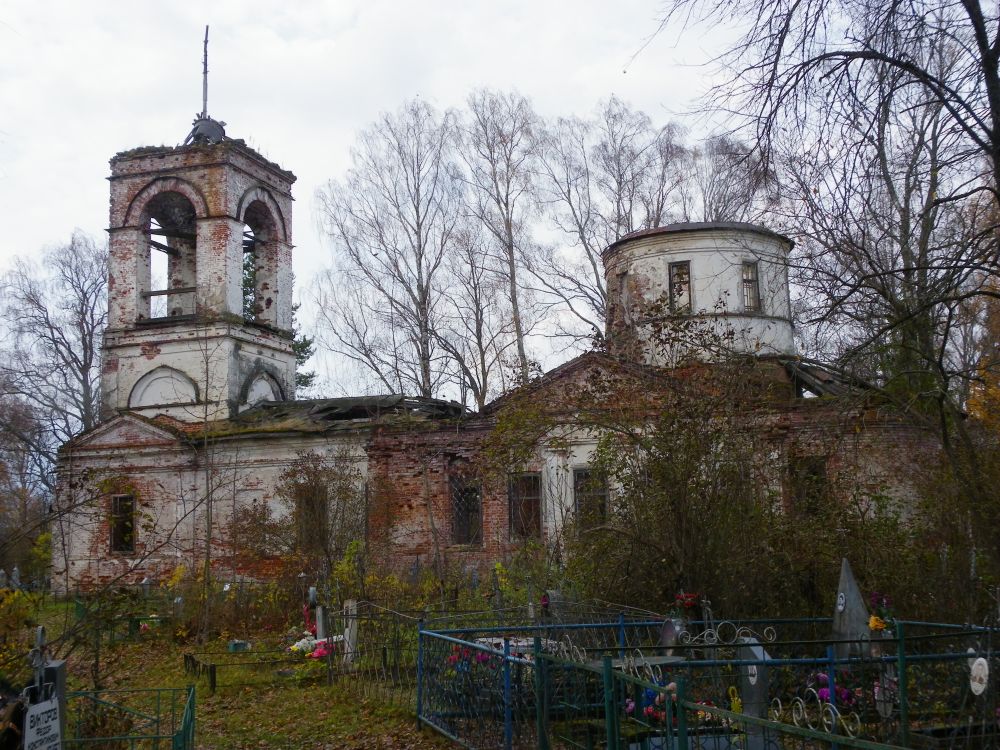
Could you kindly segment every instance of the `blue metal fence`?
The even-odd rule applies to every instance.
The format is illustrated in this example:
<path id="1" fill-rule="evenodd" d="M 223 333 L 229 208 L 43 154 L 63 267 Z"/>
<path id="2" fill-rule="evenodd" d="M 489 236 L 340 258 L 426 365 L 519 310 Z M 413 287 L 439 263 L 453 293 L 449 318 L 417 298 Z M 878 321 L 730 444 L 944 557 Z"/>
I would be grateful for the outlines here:
<path id="1" fill-rule="evenodd" d="M 942 747 L 987 748 L 1000 746 L 1000 715 L 994 683 L 1000 660 L 993 650 L 993 629 L 925 623 L 897 623 L 892 634 L 869 641 L 834 642 L 827 635 L 829 620 L 765 621 L 688 625 L 676 642 L 663 639 L 665 621 L 615 618 L 605 622 L 419 631 L 417 709 L 419 721 L 469 748 L 495 749 L 567 747 L 639 750 L 694 747 L 763 749 L 773 747 Z M 849 653 L 838 658 L 836 645 Z"/>

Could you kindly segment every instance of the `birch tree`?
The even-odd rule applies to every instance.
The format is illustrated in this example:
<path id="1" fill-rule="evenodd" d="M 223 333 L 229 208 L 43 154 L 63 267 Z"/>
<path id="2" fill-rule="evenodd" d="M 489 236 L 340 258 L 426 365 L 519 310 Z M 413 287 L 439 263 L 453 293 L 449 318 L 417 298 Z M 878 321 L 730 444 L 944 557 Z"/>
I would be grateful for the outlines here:
<path id="1" fill-rule="evenodd" d="M 531 301 L 525 293 L 525 269 L 532 245 L 530 234 L 534 209 L 532 192 L 534 140 L 539 123 L 528 101 L 518 94 L 479 90 L 467 99 L 468 112 L 460 121 L 460 153 L 465 166 L 464 178 L 467 183 L 466 209 L 490 239 L 489 254 L 494 255 L 497 268 L 504 278 L 515 342 L 518 372 L 522 381 L 528 380 L 529 360 L 525 341 L 532 324 Z"/>
<path id="2" fill-rule="evenodd" d="M 439 114 L 425 102 L 412 100 L 363 131 L 352 154 L 353 165 L 344 180 L 331 182 L 317 194 L 322 227 L 334 246 L 337 276 L 328 275 L 319 289 L 321 331 L 329 347 L 358 364 L 381 382 L 400 391 L 426 397 L 436 396 L 447 375 L 447 357 L 440 349 L 435 332 L 441 310 L 437 284 L 460 217 L 461 190 L 452 153 L 455 125 L 452 113 Z"/>
<path id="3" fill-rule="evenodd" d="M 604 332 L 606 290 L 601 253 L 607 246 L 631 231 L 663 225 L 672 217 L 681 176 L 677 168 L 685 151 L 679 142 L 681 130 L 670 125 L 655 130 L 648 116 L 633 109 L 613 96 L 601 108 L 596 119 L 559 118 L 548 124 L 538 146 L 539 173 L 538 195 L 548 217 L 567 245 L 548 246 L 539 256 L 534 267 L 537 284 L 565 311 L 576 326 L 599 338 Z"/>

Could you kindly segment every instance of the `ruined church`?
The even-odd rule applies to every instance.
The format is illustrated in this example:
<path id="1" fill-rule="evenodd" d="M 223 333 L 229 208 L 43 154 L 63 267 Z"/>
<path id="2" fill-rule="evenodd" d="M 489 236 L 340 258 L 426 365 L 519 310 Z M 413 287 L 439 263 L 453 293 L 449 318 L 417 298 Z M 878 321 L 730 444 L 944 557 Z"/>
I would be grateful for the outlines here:
<path id="1" fill-rule="evenodd" d="M 443 562 L 463 571 L 500 560 L 529 540 L 552 541 L 566 519 L 586 505 L 607 505 L 610 489 L 590 480 L 590 461 L 599 436 L 591 429 L 573 429 L 573 414 L 565 415 L 560 441 L 539 440 L 503 480 L 487 480 L 472 471 L 515 392 L 475 414 L 450 401 L 395 395 L 296 400 L 292 324 L 292 174 L 225 133 L 221 124 L 204 115 L 182 146 L 136 148 L 111 158 L 109 312 L 103 347 L 101 424 L 69 441 L 60 451 L 52 580 L 58 590 L 161 579 L 206 557 L 239 573 L 227 556 L 227 529 L 248 507 L 278 507 L 276 492 L 283 472 L 300 456 L 336 457 L 351 464 L 378 514 L 363 527 L 388 550 L 387 562 L 404 570 Z M 804 478 L 835 484 L 846 494 L 861 486 L 904 496 L 911 492 L 900 462 L 918 460 L 927 438 L 903 416 L 868 401 L 844 410 L 839 398 L 865 387 L 796 356 L 787 271 L 790 240 L 762 227 L 742 223 L 675 224 L 626 235 L 603 253 L 608 294 L 607 348 L 568 361 L 517 391 L 542 404 L 598 373 L 625 371 L 651 382 L 693 360 L 709 364 L 724 351 L 757 360 L 772 394 L 756 422 L 766 434 L 769 463 L 780 467 L 777 489 L 791 503 Z M 658 323 L 682 321 L 664 341 Z M 152 269 L 165 268 L 165 283 Z"/>

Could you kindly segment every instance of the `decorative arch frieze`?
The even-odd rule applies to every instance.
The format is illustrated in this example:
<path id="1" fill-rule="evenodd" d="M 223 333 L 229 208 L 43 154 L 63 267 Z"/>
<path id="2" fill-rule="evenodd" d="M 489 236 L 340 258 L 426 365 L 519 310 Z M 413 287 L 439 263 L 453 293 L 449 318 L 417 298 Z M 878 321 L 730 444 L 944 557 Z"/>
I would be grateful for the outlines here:
<path id="1" fill-rule="evenodd" d="M 240 411 L 244 410 L 264 401 L 284 401 L 285 397 L 278 378 L 265 367 L 259 366 L 245 380 L 240 392 Z"/>
<path id="2" fill-rule="evenodd" d="M 142 376 L 134 385 L 128 399 L 128 408 L 135 409 L 154 406 L 197 403 L 199 399 L 198 386 L 192 379 L 182 372 L 172 367 L 161 366 Z"/>

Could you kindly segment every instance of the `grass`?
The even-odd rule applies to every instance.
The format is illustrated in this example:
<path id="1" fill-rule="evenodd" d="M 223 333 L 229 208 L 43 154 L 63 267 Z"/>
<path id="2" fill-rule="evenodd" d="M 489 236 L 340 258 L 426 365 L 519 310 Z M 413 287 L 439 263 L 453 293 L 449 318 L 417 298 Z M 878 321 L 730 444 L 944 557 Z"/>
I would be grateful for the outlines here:
<path id="1" fill-rule="evenodd" d="M 371 748 L 444 748 L 450 745 L 439 737 L 418 730 L 411 710 L 390 706 L 374 698 L 363 699 L 343 684 L 301 686 L 293 682 L 247 685 L 222 685 L 211 695 L 205 682 L 197 682 L 196 743 L 198 748 L 218 750 L 341 748 L 356 750 Z M 121 643 L 106 651 L 105 667 L 108 671 L 103 688 L 183 687 L 194 680 L 183 672 L 183 649 L 160 637 L 139 642 Z M 71 665 L 73 687 L 83 687 L 86 683 L 88 665 Z"/>
<path id="2" fill-rule="evenodd" d="M 207 682 L 183 673 L 183 653 L 193 651 L 225 651 L 225 644 L 220 641 L 197 647 L 173 644 L 166 628 L 161 632 L 152 631 L 136 640 L 101 646 L 101 688 L 110 689 L 183 687 L 196 684 L 196 747 L 200 750 L 274 750 L 343 748 L 349 750 L 412 748 L 418 750 L 453 747 L 445 738 L 417 728 L 412 708 L 395 707 L 376 697 L 360 697 L 358 678 L 342 677 L 336 685 L 303 684 L 299 676 L 269 679 L 267 669 L 255 670 L 252 679 L 245 680 L 238 674 L 228 680 L 221 670 L 217 692 L 209 694 Z M 92 689 L 92 651 L 88 646 L 71 651 L 67 657 L 69 690 Z M 50 639 L 54 639 L 70 620 L 65 606 L 49 603 L 38 613 L 38 620 L 47 625 Z"/>

